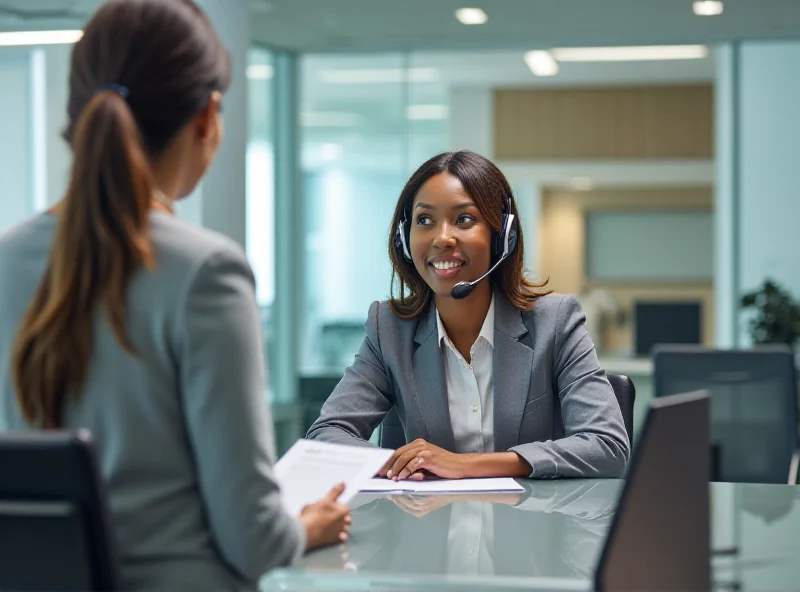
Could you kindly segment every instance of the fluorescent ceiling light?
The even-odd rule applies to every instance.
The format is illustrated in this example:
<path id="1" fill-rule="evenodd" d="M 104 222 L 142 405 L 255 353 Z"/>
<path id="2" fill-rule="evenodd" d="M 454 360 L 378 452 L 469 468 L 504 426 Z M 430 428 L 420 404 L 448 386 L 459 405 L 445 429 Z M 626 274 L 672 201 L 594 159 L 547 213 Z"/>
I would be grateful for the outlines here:
<path id="1" fill-rule="evenodd" d="M 546 51 L 536 50 L 534 51 L 529 51 L 524 54 L 524 61 L 534 75 L 539 76 L 553 76 L 559 71 L 559 67 L 550 52 Z"/>
<path id="2" fill-rule="evenodd" d="M 332 162 L 337 160 L 342 156 L 343 150 L 341 145 L 336 143 L 326 143 L 321 146 L 321 157 L 323 161 L 328 162 Z"/>
<path id="3" fill-rule="evenodd" d="M 266 64 L 252 64 L 247 67 L 246 77 L 251 80 L 270 80 L 273 78 L 274 70 L 272 65 Z"/>
<path id="4" fill-rule="evenodd" d="M 351 112 L 323 111 L 302 111 L 300 115 L 301 123 L 302 127 L 357 127 L 363 123 L 363 118 L 360 114 Z"/>
<path id="5" fill-rule="evenodd" d="M 0 46 L 23 46 L 42 45 L 69 44 L 77 42 L 83 35 L 82 30 L 55 30 L 51 31 L 28 31 L 0 32 Z"/>
<path id="6" fill-rule="evenodd" d="M 550 51 L 556 60 L 564 62 L 607 62 L 663 60 L 700 59 L 707 57 L 709 49 L 703 45 L 677 45 L 675 46 L 636 46 L 614 47 L 555 48 Z"/>
<path id="7" fill-rule="evenodd" d="M 714 16 L 722 14 L 724 9 L 723 1 L 718 0 L 698 0 L 693 2 L 693 13 L 700 16 Z"/>
<path id="8" fill-rule="evenodd" d="M 486 23 L 488 19 L 487 15 L 481 8 L 465 8 L 467 7 L 456 10 L 455 15 L 460 22 L 465 25 L 480 25 Z"/>
<path id="9" fill-rule="evenodd" d="M 447 119 L 449 112 L 448 106 L 443 104 L 417 104 L 413 105 L 408 105 L 406 109 L 406 115 L 408 120 L 442 120 Z"/>
<path id="10" fill-rule="evenodd" d="M 389 68 L 385 69 L 346 69 L 326 70 L 320 71 L 320 77 L 325 83 L 332 84 L 396 84 L 406 82 L 434 82 L 439 80 L 440 75 L 439 70 L 432 68 Z"/>

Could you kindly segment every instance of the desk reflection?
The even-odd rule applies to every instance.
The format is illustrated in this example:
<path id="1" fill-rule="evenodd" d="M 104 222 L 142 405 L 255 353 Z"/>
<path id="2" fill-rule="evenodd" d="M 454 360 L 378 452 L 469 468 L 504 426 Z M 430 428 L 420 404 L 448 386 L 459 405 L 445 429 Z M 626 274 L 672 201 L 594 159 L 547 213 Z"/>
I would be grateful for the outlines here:
<path id="1" fill-rule="evenodd" d="M 452 575 L 591 578 L 615 509 L 620 483 L 615 481 L 555 481 L 551 482 L 521 483 L 526 490 L 519 494 L 503 494 L 369 497 L 360 495 L 353 500 L 353 528 L 349 543 L 338 548 L 308 555 L 304 568 L 313 571 L 389 572 L 399 574 L 423 574 Z"/>

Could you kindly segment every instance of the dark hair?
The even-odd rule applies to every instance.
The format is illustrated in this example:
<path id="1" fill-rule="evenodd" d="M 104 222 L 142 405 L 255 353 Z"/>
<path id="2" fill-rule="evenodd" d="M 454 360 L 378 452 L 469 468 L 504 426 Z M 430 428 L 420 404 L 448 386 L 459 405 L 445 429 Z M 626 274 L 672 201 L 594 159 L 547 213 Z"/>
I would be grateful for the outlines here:
<path id="1" fill-rule="evenodd" d="M 410 221 L 408 213 L 419 190 L 429 179 L 445 171 L 457 178 L 494 231 L 498 233 L 501 229 L 502 216 L 506 208 L 519 219 L 511 188 L 503 173 L 489 160 L 471 151 L 464 150 L 456 152 L 446 152 L 433 157 L 418 168 L 407 182 L 398 199 L 390 229 L 389 250 L 392 267 L 390 306 L 397 317 L 405 319 L 417 317 L 428 307 L 433 292 L 417 271 L 414 263 L 406 260 L 394 247 L 395 230 L 403 219 Z M 521 224 L 517 224 L 518 240 L 516 250 L 492 274 L 491 281 L 514 306 L 521 310 L 529 310 L 538 298 L 551 292 L 542 289 L 548 282 L 534 283 L 525 277 L 523 268 L 524 254 L 524 244 Z"/>
<path id="2" fill-rule="evenodd" d="M 138 353 L 126 334 L 126 289 L 131 276 L 142 264 L 152 269 L 153 261 L 148 231 L 148 216 L 155 189 L 150 164 L 194 115 L 207 105 L 214 91 L 225 92 L 230 82 L 230 63 L 228 53 L 200 8 L 190 0 L 111 0 L 95 13 L 72 51 L 68 110 L 69 124 L 64 134 L 74 153 L 71 175 L 45 275 L 23 320 L 14 345 L 12 368 L 19 403 L 25 420 L 45 428 L 60 427 L 66 397 L 77 396 L 84 383 L 93 346 L 93 321 L 98 305 L 103 305 L 117 339 L 131 355 Z"/>

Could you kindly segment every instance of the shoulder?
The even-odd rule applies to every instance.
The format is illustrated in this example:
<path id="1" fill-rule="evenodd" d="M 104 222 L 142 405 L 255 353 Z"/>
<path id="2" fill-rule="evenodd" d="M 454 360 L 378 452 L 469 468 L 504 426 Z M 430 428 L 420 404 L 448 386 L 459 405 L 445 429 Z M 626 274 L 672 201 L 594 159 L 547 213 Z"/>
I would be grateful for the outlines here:
<path id="1" fill-rule="evenodd" d="M 420 322 L 427 315 L 427 309 L 418 317 L 410 319 L 403 319 L 398 317 L 393 311 L 388 300 L 376 301 L 372 303 L 369 309 L 367 321 L 367 332 L 376 336 L 380 336 L 381 341 L 398 341 L 413 340 Z"/>
<path id="2" fill-rule="evenodd" d="M 220 255 L 242 260 L 246 260 L 244 252 L 240 245 L 225 235 L 186 222 L 175 217 L 157 212 L 152 212 L 150 220 L 150 230 L 151 240 L 159 255 L 176 259 L 188 264 L 195 263 L 200 263 L 215 255 Z"/>
<path id="3" fill-rule="evenodd" d="M 150 237 L 155 253 L 157 268 L 172 276 L 181 276 L 190 279 L 205 270 L 221 267 L 233 269 L 252 277 L 252 272 L 242 247 L 230 238 L 216 232 L 191 224 L 169 215 L 153 212 L 150 219 Z"/>
<path id="4" fill-rule="evenodd" d="M 563 294 L 551 293 L 536 300 L 532 308 L 526 311 L 522 311 L 523 319 L 528 320 L 529 319 L 533 322 L 542 322 L 550 320 L 554 321 L 559 317 L 563 318 L 564 315 L 575 314 L 582 311 L 580 304 L 576 296 L 572 294 Z"/>

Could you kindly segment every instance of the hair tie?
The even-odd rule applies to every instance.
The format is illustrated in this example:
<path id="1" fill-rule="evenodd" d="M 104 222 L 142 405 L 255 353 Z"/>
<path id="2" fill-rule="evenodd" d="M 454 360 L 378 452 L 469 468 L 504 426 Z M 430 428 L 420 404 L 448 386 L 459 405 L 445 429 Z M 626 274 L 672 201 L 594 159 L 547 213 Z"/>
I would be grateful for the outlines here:
<path id="1" fill-rule="evenodd" d="M 96 87 L 95 93 L 106 91 L 110 91 L 114 92 L 118 94 L 123 98 L 127 98 L 130 92 L 128 88 L 122 85 L 114 83 L 106 83 Z"/>

